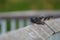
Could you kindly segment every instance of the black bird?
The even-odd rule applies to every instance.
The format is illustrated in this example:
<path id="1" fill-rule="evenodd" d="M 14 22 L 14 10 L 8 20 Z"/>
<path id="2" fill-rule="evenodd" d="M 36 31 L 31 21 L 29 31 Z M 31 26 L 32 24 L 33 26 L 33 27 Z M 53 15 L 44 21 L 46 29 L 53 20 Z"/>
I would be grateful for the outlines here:
<path id="1" fill-rule="evenodd" d="M 42 17 L 32 17 L 31 20 L 32 23 L 40 24 L 44 24 L 45 23 L 41 20 L 45 17 L 40 16 Z"/>
<path id="2" fill-rule="evenodd" d="M 38 17 L 32 17 L 31 20 L 32 23 L 40 24 L 44 24 L 45 19 L 46 20 L 50 20 L 50 19 L 55 17 L 51 16 L 44 16 L 46 17 L 40 16 L 41 17 L 36 16 Z"/>

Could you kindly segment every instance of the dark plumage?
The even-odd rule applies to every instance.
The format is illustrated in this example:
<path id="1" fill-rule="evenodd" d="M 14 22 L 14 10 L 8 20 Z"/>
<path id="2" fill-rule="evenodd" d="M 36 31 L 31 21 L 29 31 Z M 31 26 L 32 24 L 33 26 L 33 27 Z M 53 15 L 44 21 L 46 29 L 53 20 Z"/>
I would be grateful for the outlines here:
<path id="1" fill-rule="evenodd" d="M 41 20 L 44 18 L 42 17 L 32 17 L 31 20 L 32 23 L 40 24 L 44 24 L 43 23 Z"/>
<path id="2" fill-rule="evenodd" d="M 50 19 L 54 17 L 52 16 L 48 16 L 44 17 L 43 16 L 39 17 L 32 17 L 31 20 L 32 23 L 40 24 L 44 24 L 44 21 L 46 20 L 50 20 Z"/>
<path id="3" fill-rule="evenodd" d="M 49 20 L 55 17 L 51 16 L 47 16 L 43 18 L 45 19 L 43 20 Z"/>

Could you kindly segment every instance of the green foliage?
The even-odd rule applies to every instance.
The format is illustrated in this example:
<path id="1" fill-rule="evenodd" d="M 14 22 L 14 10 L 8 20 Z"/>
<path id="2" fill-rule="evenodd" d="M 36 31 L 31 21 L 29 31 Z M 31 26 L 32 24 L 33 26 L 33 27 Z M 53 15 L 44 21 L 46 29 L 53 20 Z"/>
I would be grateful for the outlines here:
<path id="1" fill-rule="evenodd" d="M 7 0 L 0 0 L 1 5 L 2 4 L 5 4 Z"/>
<path id="2" fill-rule="evenodd" d="M 56 10 L 60 10 L 60 0 L 47 0 L 52 6 L 53 4 L 54 9 Z"/>
<path id="3" fill-rule="evenodd" d="M 0 12 L 5 11 L 13 11 L 26 10 L 31 10 L 31 6 L 33 10 L 35 6 L 38 10 L 44 10 L 44 5 L 47 5 L 46 8 L 47 8 L 48 4 L 52 5 L 50 6 L 53 7 L 54 10 L 59 10 L 60 8 L 60 0 L 23 0 L 24 1 L 20 2 L 21 0 L 15 0 L 16 2 L 13 1 L 11 2 L 7 0 L 0 0 L 0 4 L 1 8 L 0 6 Z M 45 1 L 47 1 L 45 3 L 47 4 L 44 4 L 44 1 Z M 33 4 L 33 8 L 32 6 Z"/>

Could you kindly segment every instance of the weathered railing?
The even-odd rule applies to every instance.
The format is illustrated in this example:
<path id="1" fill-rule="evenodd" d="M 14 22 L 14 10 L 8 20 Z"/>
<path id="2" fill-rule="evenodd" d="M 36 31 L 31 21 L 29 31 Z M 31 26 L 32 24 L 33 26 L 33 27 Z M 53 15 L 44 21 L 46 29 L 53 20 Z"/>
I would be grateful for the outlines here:
<path id="1" fill-rule="evenodd" d="M 2 34 L 8 31 L 8 30 L 11 31 L 16 30 L 14 29 L 24 27 L 31 24 L 30 19 L 30 17 L 38 16 L 39 14 L 39 16 L 42 15 L 55 14 L 60 14 L 60 12 L 58 11 L 26 11 L 22 12 L 24 11 L 20 12 L 19 11 L 17 12 L 10 12 L 0 13 L 0 33 Z M 9 24 L 8 22 L 9 20 Z"/>
<path id="2" fill-rule="evenodd" d="M 0 33 L 4 33 L 8 31 L 7 29 L 9 28 L 9 27 L 10 25 L 10 28 L 11 31 L 15 30 L 18 24 L 18 29 L 19 28 L 29 25 L 30 23 L 29 19 L 18 19 L 18 23 L 17 23 L 16 19 L 9 19 L 10 23 L 9 24 L 6 23 L 8 22 L 7 19 L 0 19 L 0 26 L 1 24 L 0 30 L 1 32 Z M 6 26 L 8 25 L 9 25 L 9 26 Z M 16 26 L 16 24 L 17 24 L 17 25 Z"/>
<path id="3" fill-rule="evenodd" d="M 31 24 L 30 19 L 31 15 L 32 17 L 33 12 L 8 12 L 6 13 L 1 13 L 0 16 L 0 34 L 2 34 L 8 31 L 12 31 L 18 29 L 16 28 L 21 28 Z"/>
<path id="4" fill-rule="evenodd" d="M 12 31 L 18 29 L 16 28 L 21 28 L 31 24 L 30 19 L 30 17 L 39 16 L 37 15 L 41 16 L 39 15 L 43 16 L 42 15 L 55 14 L 60 14 L 60 11 L 27 11 L 23 12 L 7 12 L 3 14 L 2 12 L 0 15 L 0 34 L 3 34 L 8 31 Z M 58 36 L 59 36 L 59 35 L 58 34 Z M 51 40 L 52 40 L 52 39 L 51 38 Z"/>

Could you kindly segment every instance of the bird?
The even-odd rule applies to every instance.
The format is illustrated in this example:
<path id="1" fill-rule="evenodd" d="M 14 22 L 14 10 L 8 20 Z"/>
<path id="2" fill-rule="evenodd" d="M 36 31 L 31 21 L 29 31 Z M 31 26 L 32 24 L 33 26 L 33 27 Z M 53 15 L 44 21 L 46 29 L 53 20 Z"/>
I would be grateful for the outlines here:
<path id="1" fill-rule="evenodd" d="M 38 24 L 44 24 L 44 17 L 42 16 L 40 17 L 33 17 L 29 20 L 33 23 Z"/>
<path id="2" fill-rule="evenodd" d="M 46 23 L 43 21 L 49 20 L 55 18 L 52 16 L 37 16 L 35 17 L 31 17 L 30 21 L 33 23 L 38 24 L 42 24 L 42 25 Z"/>

